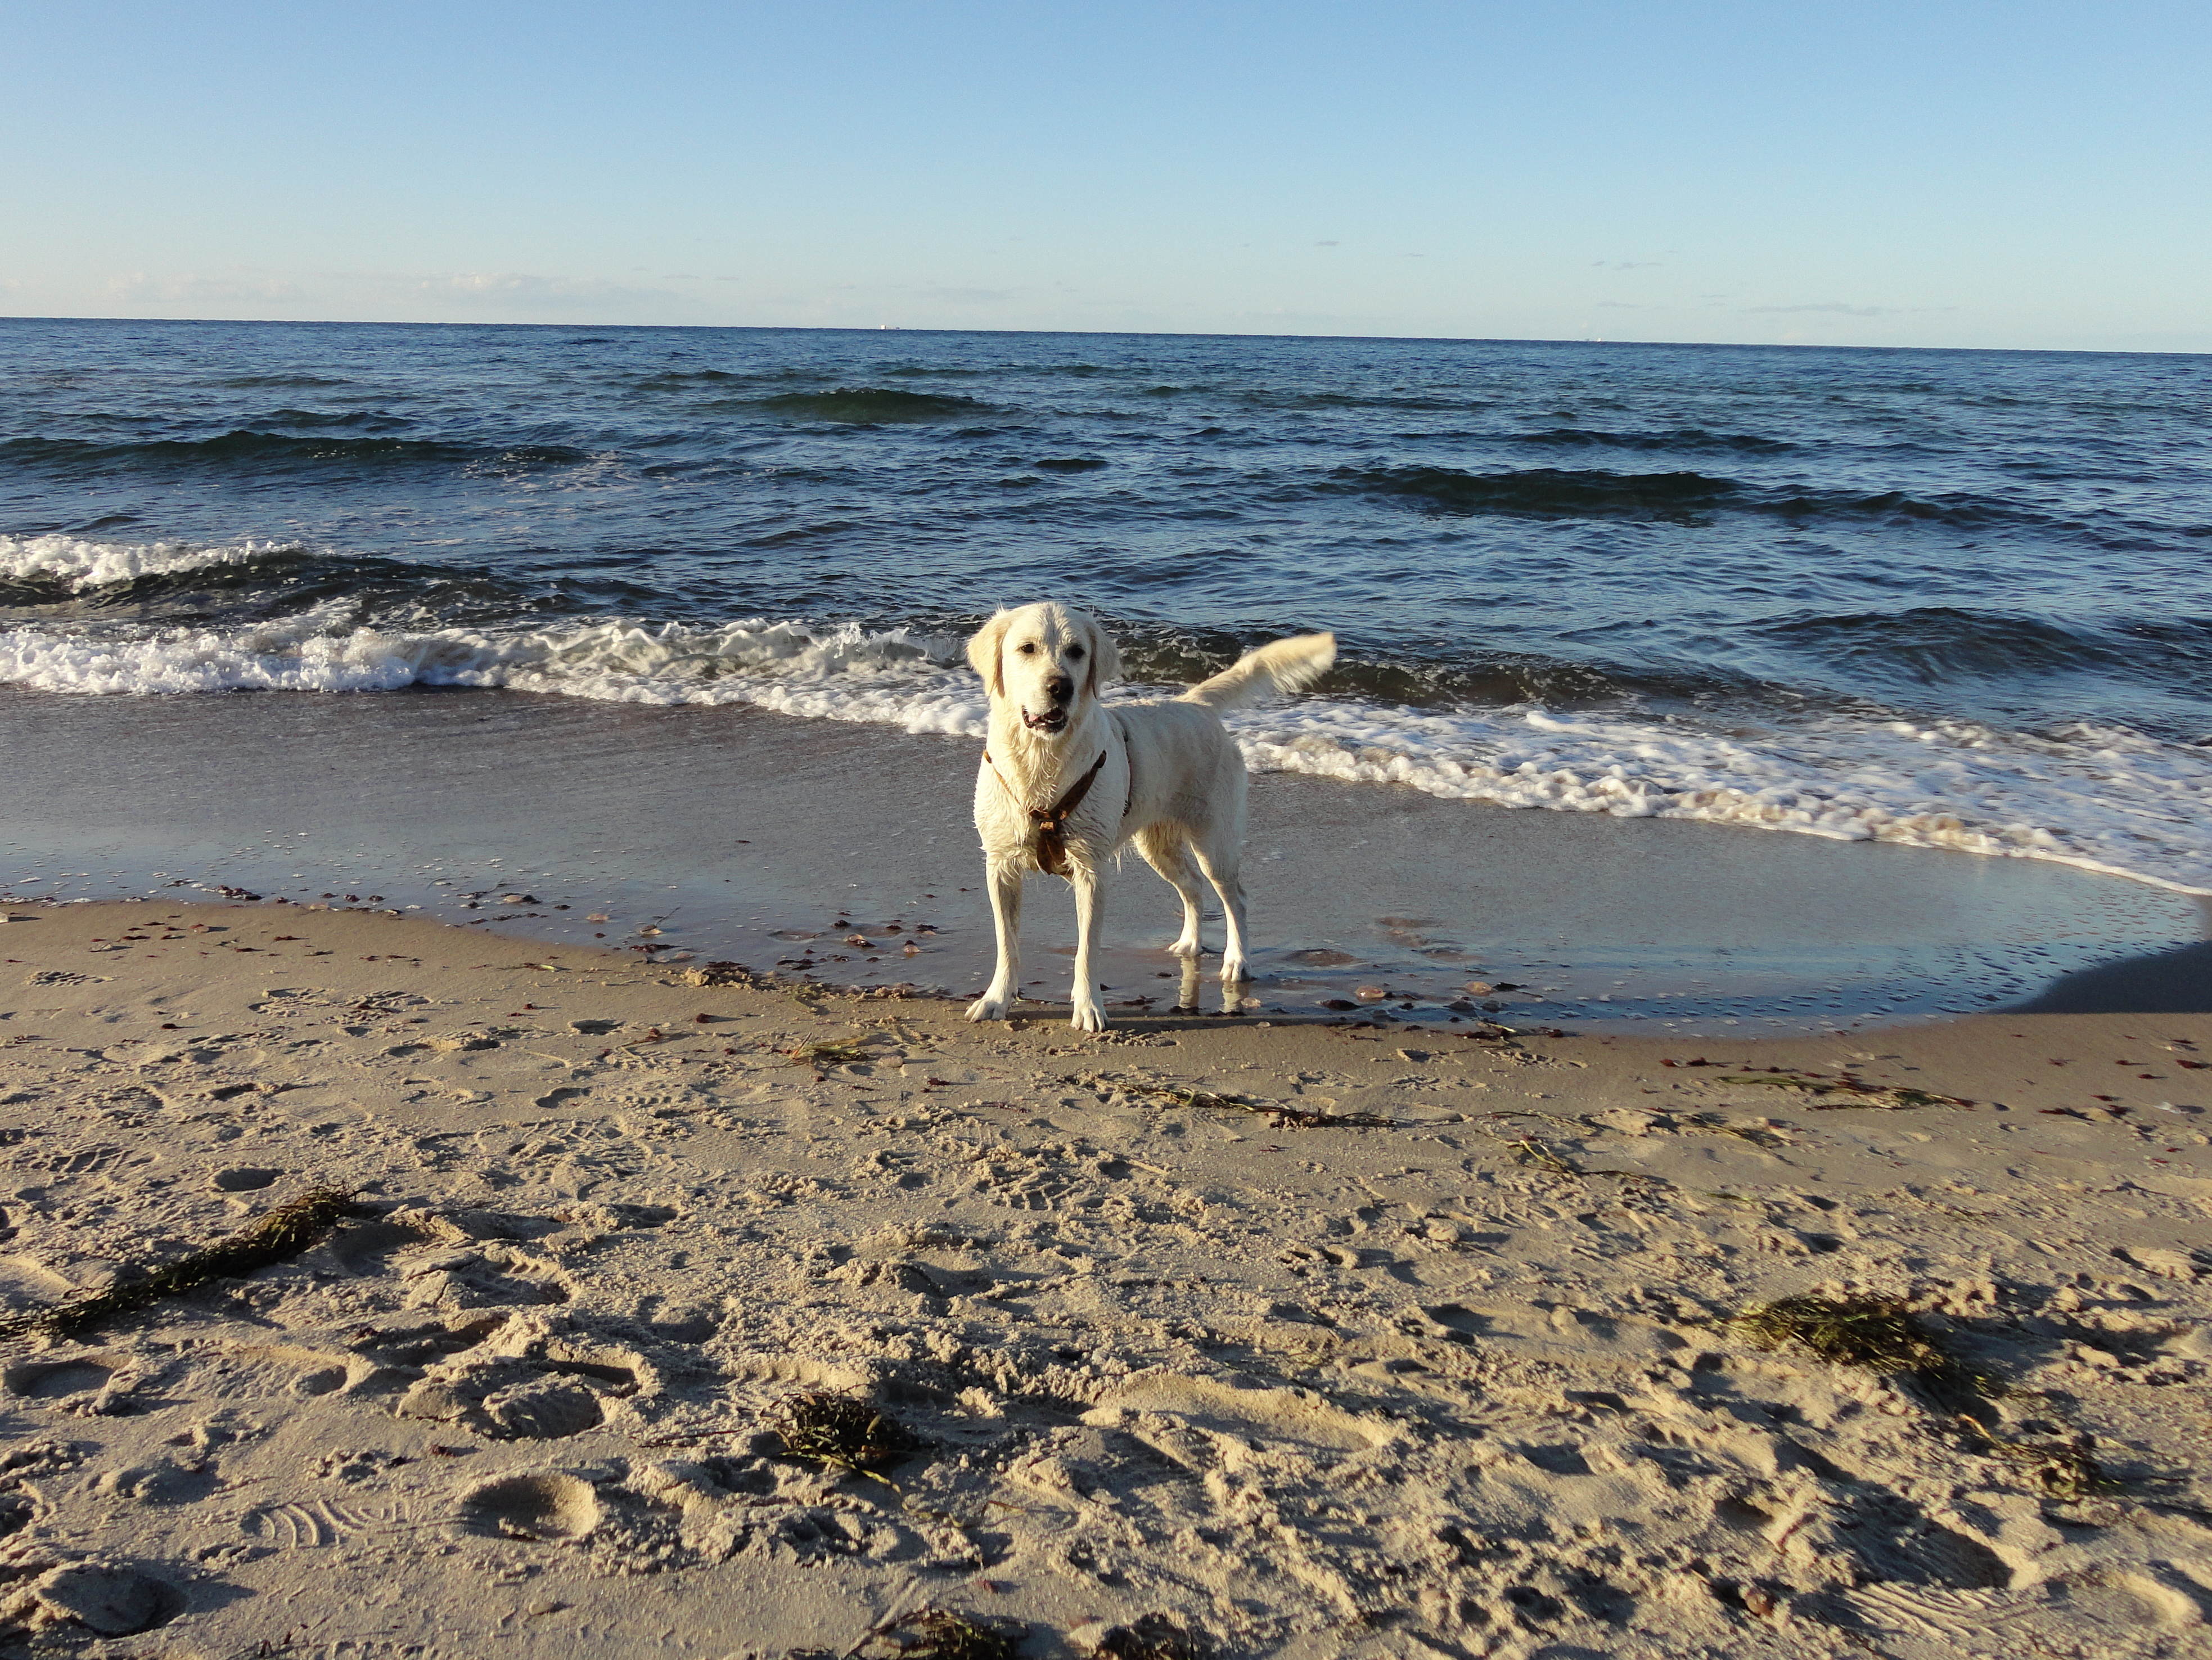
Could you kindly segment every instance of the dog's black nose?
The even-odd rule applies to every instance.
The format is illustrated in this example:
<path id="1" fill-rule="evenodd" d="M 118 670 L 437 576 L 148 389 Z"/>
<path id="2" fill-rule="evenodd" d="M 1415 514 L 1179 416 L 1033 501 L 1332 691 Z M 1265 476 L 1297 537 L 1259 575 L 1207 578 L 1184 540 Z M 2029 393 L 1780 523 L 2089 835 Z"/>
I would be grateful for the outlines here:
<path id="1" fill-rule="evenodd" d="M 1073 684 L 1070 678 L 1063 675 L 1054 675 L 1045 682 L 1045 689 L 1055 704 L 1066 703 L 1073 694 Z"/>

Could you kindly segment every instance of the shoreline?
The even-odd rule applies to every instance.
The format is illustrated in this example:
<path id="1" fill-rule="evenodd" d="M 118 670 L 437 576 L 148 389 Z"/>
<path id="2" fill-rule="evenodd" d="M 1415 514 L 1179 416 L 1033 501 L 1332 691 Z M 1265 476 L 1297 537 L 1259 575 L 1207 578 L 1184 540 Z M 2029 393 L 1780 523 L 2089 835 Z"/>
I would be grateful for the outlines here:
<path id="1" fill-rule="evenodd" d="M 960 995 L 988 970 L 991 936 L 968 806 L 975 760 L 966 741 L 734 708 L 674 709 L 473 691 L 323 698 L 111 700 L 7 695 L 0 714 L 20 734 L 21 811 L 5 836 L 0 892 L 15 900 L 238 889 L 317 904 L 375 904 L 574 946 L 626 946 L 861 984 L 913 983 Z M 2185 952 L 2212 933 L 2200 900 L 2065 866 L 1680 821 L 1623 819 L 1441 800 L 1403 787 L 1257 774 L 1247 860 L 1261 1009 L 1290 1015 L 1374 988 L 1399 1014 L 1449 1025 L 1455 1014 L 1605 1030 L 1732 1033 L 1869 1028 L 2016 1002 L 2119 960 Z M 1170 891 L 1133 859 L 1110 892 L 1104 974 L 1112 1001 L 1177 997 Z M 1033 882 L 1025 933 L 1025 991 L 1051 1000 L 1073 937 L 1064 887 Z"/>
<path id="2" fill-rule="evenodd" d="M 240 1653 L 288 1633 L 444 1655 L 891 1653 L 870 1631 L 932 1607 L 1027 1634 L 1030 1654 L 1099 1653 L 1114 1627 L 1199 1633 L 1224 1660 L 1592 1651 L 1632 1657 L 2010 1655 L 2029 1647 L 2151 1660 L 2212 1618 L 2212 1477 L 2192 1460 L 2212 1351 L 2212 1015 L 2002 1013 L 1929 1027 L 1765 1040 L 1398 1031 L 1358 1022 L 1141 1015 L 1094 1037 L 1047 1018 L 976 1027 L 937 1000 L 686 982 L 678 968 L 369 912 L 145 902 L 0 910 L 0 1154 L 12 1170 L 3 1292 L 26 1315 L 237 1232 L 314 1187 L 352 1191 L 362 1210 L 301 1255 L 70 1337 L 8 1336 L 0 1404 L 11 1438 L 0 1625 L 32 1649 L 149 1629 L 167 1652 Z M 1959 1400 L 1927 1381 L 1760 1346 L 1731 1317 L 1801 1295 L 1888 1298 L 1980 1383 Z M 920 1443 L 878 1482 L 793 1457 L 777 1427 L 805 1394 L 871 1401 Z"/>

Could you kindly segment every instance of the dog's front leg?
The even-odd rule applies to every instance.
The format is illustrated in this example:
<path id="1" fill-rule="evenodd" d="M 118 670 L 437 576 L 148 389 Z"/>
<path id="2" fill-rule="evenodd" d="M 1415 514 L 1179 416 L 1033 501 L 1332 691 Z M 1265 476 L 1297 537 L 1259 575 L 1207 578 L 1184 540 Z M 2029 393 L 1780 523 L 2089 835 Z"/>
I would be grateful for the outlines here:
<path id="1" fill-rule="evenodd" d="M 1104 871 L 1091 866 L 1078 866 L 1071 878 L 1076 900 L 1079 934 L 1073 979 L 1071 1025 L 1081 1031 L 1103 1031 L 1108 1025 L 1098 1000 L 1093 952 L 1103 916 L 1106 881 Z"/>
<path id="2" fill-rule="evenodd" d="M 991 861 L 988 867 L 997 942 L 997 961 L 994 977 L 983 995 L 969 1004 L 966 1016 L 971 1022 L 1005 1019 L 1018 996 L 1019 958 L 1018 939 L 1024 874 L 1018 863 Z"/>

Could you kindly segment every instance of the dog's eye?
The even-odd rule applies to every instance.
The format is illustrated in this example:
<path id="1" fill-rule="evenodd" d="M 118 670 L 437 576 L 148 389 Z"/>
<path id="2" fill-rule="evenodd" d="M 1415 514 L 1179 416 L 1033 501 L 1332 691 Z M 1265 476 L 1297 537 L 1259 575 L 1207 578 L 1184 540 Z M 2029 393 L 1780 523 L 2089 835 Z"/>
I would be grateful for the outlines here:
<path id="1" fill-rule="evenodd" d="M 1019 654 L 1029 655 L 1034 654 L 1037 648 L 1034 643 L 1024 643 L 1017 648 Z"/>
<path id="2" fill-rule="evenodd" d="M 1083 648 L 1079 647 L 1070 647 L 1066 655 L 1072 660 L 1082 659 L 1084 653 Z"/>

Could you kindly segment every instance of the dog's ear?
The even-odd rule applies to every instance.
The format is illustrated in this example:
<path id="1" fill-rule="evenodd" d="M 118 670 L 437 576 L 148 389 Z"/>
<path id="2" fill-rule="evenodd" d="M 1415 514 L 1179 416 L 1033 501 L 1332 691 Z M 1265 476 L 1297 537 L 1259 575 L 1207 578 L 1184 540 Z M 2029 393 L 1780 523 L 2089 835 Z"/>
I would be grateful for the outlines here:
<path id="1" fill-rule="evenodd" d="M 1095 699 L 1105 684 L 1122 678 L 1123 669 L 1119 650 L 1112 638 L 1095 619 L 1085 618 L 1091 669 L 1087 690 Z"/>
<path id="2" fill-rule="evenodd" d="M 994 700 L 1003 696 L 1005 689 L 1002 655 L 1003 639 L 1012 622 L 1013 612 L 1000 609 L 968 642 L 967 654 L 971 666 L 984 680 L 989 696 Z"/>

